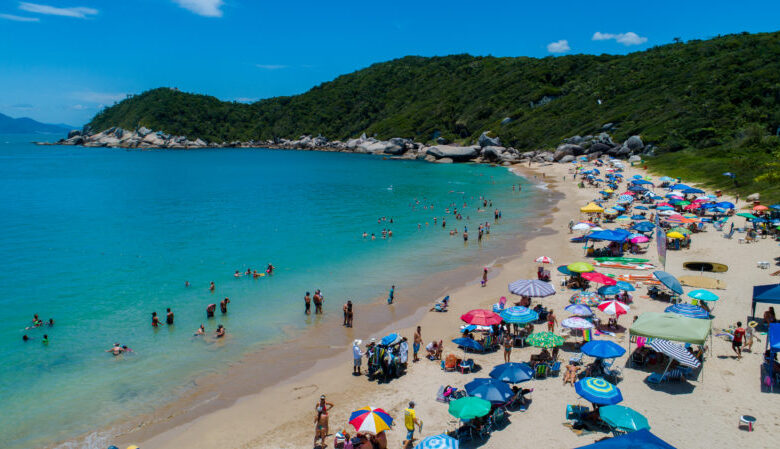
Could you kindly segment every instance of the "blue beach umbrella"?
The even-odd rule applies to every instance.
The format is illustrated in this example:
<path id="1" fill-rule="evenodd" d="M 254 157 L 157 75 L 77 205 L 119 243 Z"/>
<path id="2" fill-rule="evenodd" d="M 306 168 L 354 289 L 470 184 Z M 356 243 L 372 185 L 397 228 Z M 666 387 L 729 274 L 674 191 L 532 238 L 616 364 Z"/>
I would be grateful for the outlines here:
<path id="1" fill-rule="evenodd" d="M 776 204 L 769 206 L 771 209 L 775 210 L 780 211 L 780 204 Z"/>
<path id="2" fill-rule="evenodd" d="M 483 399 L 495 404 L 503 404 L 513 397 L 514 393 L 506 383 L 496 379 L 490 378 L 477 378 L 465 385 L 465 390 L 469 396 Z"/>
<path id="3" fill-rule="evenodd" d="M 573 274 L 572 272 L 568 270 L 567 266 L 563 265 L 564 266 L 559 266 L 557 267 L 557 271 L 567 276 L 572 276 Z"/>
<path id="4" fill-rule="evenodd" d="M 674 180 L 673 178 L 666 176 L 664 176 L 658 179 L 661 182 L 673 182 Z"/>
<path id="5" fill-rule="evenodd" d="M 564 310 L 574 315 L 581 316 L 591 316 L 594 314 L 588 305 L 582 304 L 571 304 L 566 306 Z"/>
<path id="6" fill-rule="evenodd" d="M 620 293 L 620 288 L 616 285 L 613 285 L 609 286 L 604 286 L 600 287 L 597 291 L 600 295 L 605 296 L 615 295 Z"/>
<path id="7" fill-rule="evenodd" d="M 461 333 L 469 332 L 473 331 L 477 329 L 477 326 L 475 325 L 466 325 L 461 329 Z"/>
<path id="8" fill-rule="evenodd" d="M 638 210 L 649 210 L 648 207 L 639 205 L 634 207 L 634 208 Z"/>
<path id="9" fill-rule="evenodd" d="M 644 429 L 650 429 L 647 419 L 641 414 L 630 408 L 619 405 L 612 405 L 599 408 L 599 413 L 602 420 L 612 427 L 625 431 L 632 432 Z"/>
<path id="10" fill-rule="evenodd" d="M 668 206 L 661 206 L 657 207 L 657 210 L 662 211 L 666 211 L 675 210 L 674 207 Z"/>
<path id="11" fill-rule="evenodd" d="M 582 345 L 580 351 L 589 356 L 597 358 L 613 358 L 620 357 L 625 354 L 626 349 L 614 342 L 607 340 L 592 340 Z"/>
<path id="12" fill-rule="evenodd" d="M 603 405 L 611 405 L 619 403 L 623 400 L 622 394 L 619 388 L 602 378 L 587 377 L 575 383 L 575 391 L 584 399 L 594 404 Z"/>
<path id="13" fill-rule="evenodd" d="M 480 352 L 484 350 L 482 345 L 476 341 L 470 338 L 460 337 L 462 338 L 457 338 L 452 340 L 452 342 L 465 349 L 470 349 L 474 351 L 478 351 Z"/>
<path id="14" fill-rule="evenodd" d="M 632 215 L 630 218 L 633 220 L 638 221 L 646 220 L 648 219 L 644 216 L 640 215 Z"/>
<path id="15" fill-rule="evenodd" d="M 628 190 L 632 192 L 644 192 L 649 190 L 641 186 L 635 185 L 628 188 Z"/>
<path id="16" fill-rule="evenodd" d="M 534 378 L 534 369 L 526 363 L 516 363 L 512 362 L 495 366 L 489 374 L 491 378 L 509 383 L 519 383 L 528 381 Z"/>
<path id="17" fill-rule="evenodd" d="M 706 193 L 702 190 L 697 188 L 688 188 L 681 191 L 685 194 L 701 194 Z"/>
<path id="18" fill-rule="evenodd" d="M 631 284 L 627 282 L 623 281 L 617 281 L 616 285 L 620 290 L 627 291 L 636 291 L 635 287 Z"/>
<path id="19" fill-rule="evenodd" d="M 715 301 L 720 300 L 718 296 L 707 290 L 699 289 L 697 290 L 690 291 L 687 295 L 692 298 L 702 301 Z"/>
<path id="20" fill-rule="evenodd" d="M 401 337 L 396 333 L 392 333 L 382 338 L 380 343 L 383 345 L 388 346 L 393 344 L 401 340 Z"/>
<path id="21" fill-rule="evenodd" d="M 704 309 L 700 307 L 690 304 L 679 303 L 667 307 L 664 312 L 670 313 L 674 313 L 685 317 L 699 319 L 710 319 L 711 317 L 709 313 Z"/>
<path id="22" fill-rule="evenodd" d="M 642 176 L 637 174 L 638 175 L 634 175 L 633 174 L 632 179 L 637 180 L 643 179 L 642 178 Z"/>
<path id="23" fill-rule="evenodd" d="M 644 222 L 637 223 L 632 226 L 632 230 L 633 229 L 640 232 L 648 232 L 652 231 L 655 227 L 655 225 L 654 224 L 649 222 L 650 221 L 642 221 Z"/>
<path id="24" fill-rule="evenodd" d="M 673 186 L 672 185 L 671 190 L 683 190 L 690 189 L 691 187 L 684 184 L 677 184 Z"/>
<path id="25" fill-rule="evenodd" d="M 618 211 L 622 212 L 626 210 L 623 206 L 617 205 L 616 205 L 612 207 L 612 208 Z"/>
<path id="26" fill-rule="evenodd" d="M 418 443 L 413 449 L 459 449 L 459 444 L 457 440 L 445 434 L 439 434 L 441 435 L 430 436 L 425 438 Z"/>
<path id="27" fill-rule="evenodd" d="M 523 324 L 535 321 L 538 319 L 538 313 L 525 307 L 519 306 L 515 306 L 504 310 L 500 314 L 501 318 L 507 323 L 514 324 Z"/>
<path id="28" fill-rule="evenodd" d="M 724 202 L 720 202 L 716 203 L 716 206 L 726 209 L 733 209 L 735 208 L 735 204 L 727 201 L 722 201 Z"/>
<path id="29" fill-rule="evenodd" d="M 654 271 L 653 274 L 656 279 L 669 289 L 675 293 L 680 295 L 684 293 L 683 289 L 679 281 L 672 275 L 666 272 L 662 271 Z"/>

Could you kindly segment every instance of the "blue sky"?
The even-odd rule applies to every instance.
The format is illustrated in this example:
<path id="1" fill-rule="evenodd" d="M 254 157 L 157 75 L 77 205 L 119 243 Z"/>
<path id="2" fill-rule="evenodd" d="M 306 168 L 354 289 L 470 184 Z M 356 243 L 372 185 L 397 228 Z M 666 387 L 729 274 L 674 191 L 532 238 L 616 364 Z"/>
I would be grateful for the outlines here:
<path id="1" fill-rule="evenodd" d="M 159 86 L 171 86 L 186 91 L 210 94 L 226 100 L 246 101 L 304 92 L 313 86 L 375 63 L 411 54 L 427 56 L 466 53 L 478 55 L 543 57 L 578 53 L 621 54 L 671 42 L 673 38 L 704 39 L 721 34 L 780 30 L 780 1 L 750 1 L 750 7 L 739 1 L 555 1 L 551 2 L 438 0 L 340 2 L 225 0 L 0 0 L 0 112 L 16 117 L 27 116 L 50 123 L 85 124 L 100 108 L 126 96 Z"/>

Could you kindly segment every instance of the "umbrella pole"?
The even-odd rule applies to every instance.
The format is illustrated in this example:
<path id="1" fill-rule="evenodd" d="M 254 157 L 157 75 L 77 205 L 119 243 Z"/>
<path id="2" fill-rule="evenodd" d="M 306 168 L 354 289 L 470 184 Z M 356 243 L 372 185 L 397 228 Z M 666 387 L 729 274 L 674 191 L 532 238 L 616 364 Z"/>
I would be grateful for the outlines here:
<path id="1" fill-rule="evenodd" d="M 665 374 L 666 374 L 668 370 L 670 365 L 671 365 L 673 359 L 671 358 L 673 357 L 669 357 L 670 360 L 669 361 L 662 375 L 662 379 Z"/>

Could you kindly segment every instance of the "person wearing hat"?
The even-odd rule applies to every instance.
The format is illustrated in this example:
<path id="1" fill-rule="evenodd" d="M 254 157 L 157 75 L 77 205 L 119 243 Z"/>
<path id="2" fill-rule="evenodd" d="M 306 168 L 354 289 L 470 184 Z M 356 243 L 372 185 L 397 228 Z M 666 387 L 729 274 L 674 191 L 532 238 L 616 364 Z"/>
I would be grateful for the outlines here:
<path id="1" fill-rule="evenodd" d="M 404 421 L 407 432 L 406 438 L 403 443 L 403 447 L 406 448 L 410 447 L 413 443 L 414 437 L 415 425 L 421 428 L 423 423 L 416 417 L 416 413 L 414 409 L 415 405 L 414 401 L 410 401 L 408 404 L 408 408 L 404 409 Z"/>
<path id="2" fill-rule="evenodd" d="M 755 328 L 759 324 L 755 321 L 750 321 L 745 331 L 745 342 L 744 346 L 745 346 L 744 350 L 752 353 L 752 346 L 754 338 L 760 340 L 755 334 Z"/>
<path id="3" fill-rule="evenodd" d="M 363 342 L 357 338 L 353 343 L 353 375 L 361 375 L 361 368 L 363 353 L 361 350 L 360 346 Z"/>

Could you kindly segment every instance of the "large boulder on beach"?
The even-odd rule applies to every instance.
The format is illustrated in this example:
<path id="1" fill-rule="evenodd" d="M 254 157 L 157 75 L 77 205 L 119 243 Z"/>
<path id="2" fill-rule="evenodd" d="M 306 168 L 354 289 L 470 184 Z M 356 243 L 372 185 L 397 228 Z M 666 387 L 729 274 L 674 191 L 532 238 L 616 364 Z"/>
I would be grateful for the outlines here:
<path id="1" fill-rule="evenodd" d="M 563 157 L 557 162 L 562 163 L 570 163 L 575 160 L 575 156 L 571 155 L 568 155 Z"/>
<path id="2" fill-rule="evenodd" d="M 427 148 L 426 153 L 433 156 L 438 159 L 445 158 L 449 158 L 455 161 L 467 161 L 476 158 L 479 154 L 477 147 L 471 146 L 464 147 L 449 145 L 438 145 Z"/>
<path id="3" fill-rule="evenodd" d="M 596 141 L 610 146 L 611 147 L 615 145 L 610 135 L 605 132 L 603 132 L 598 134 L 595 138 Z"/>
<path id="4" fill-rule="evenodd" d="M 445 157 L 446 158 L 441 158 L 436 160 L 436 163 L 445 164 L 450 164 L 454 162 L 453 159 Z"/>
<path id="5" fill-rule="evenodd" d="M 74 130 L 70 130 L 67 135 L 67 139 L 70 139 L 74 137 L 81 136 L 82 134 L 81 130 L 75 129 Z"/>
<path id="6" fill-rule="evenodd" d="M 480 147 L 495 146 L 501 146 L 501 142 L 499 137 L 490 137 L 489 135 L 490 131 L 486 131 L 481 134 L 478 139 L 478 144 Z"/>
<path id="7" fill-rule="evenodd" d="M 503 152 L 505 151 L 505 147 L 495 146 L 488 146 L 483 148 L 482 147 L 481 155 L 485 160 L 490 161 L 495 161 L 502 157 Z"/>
<path id="8" fill-rule="evenodd" d="M 524 159 L 530 159 L 534 158 L 537 154 L 537 152 L 535 151 L 529 151 L 521 154 L 521 158 Z"/>
<path id="9" fill-rule="evenodd" d="M 639 151 L 644 148 L 644 144 L 641 139 L 639 135 L 633 135 L 624 142 L 623 146 L 627 147 L 633 152 Z"/>
<path id="10" fill-rule="evenodd" d="M 612 147 L 604 143 L 598 142 L 596 142 L 591 145 L 588 149 L 588 153 L 604 153 L 610 150 Z"/>
<path id="11" fill-rule="evenodd" d="M 576 135 L 571 137 L 564 139 L 564 142 L 570 144 L 576 145 L 580 145 L 584 142 L 584 138 L 579 135 Z"/>
<path id="12" fill-rule="evenodd" d="M 571 155 L 573 156 L 577 156 L 585 153 L 585 149 L 578 145 L 570 144 L 563 144 L 558 146 L 556 150 L 553 155 L 554 160 L 558 161 L 565 156 Z"/>

